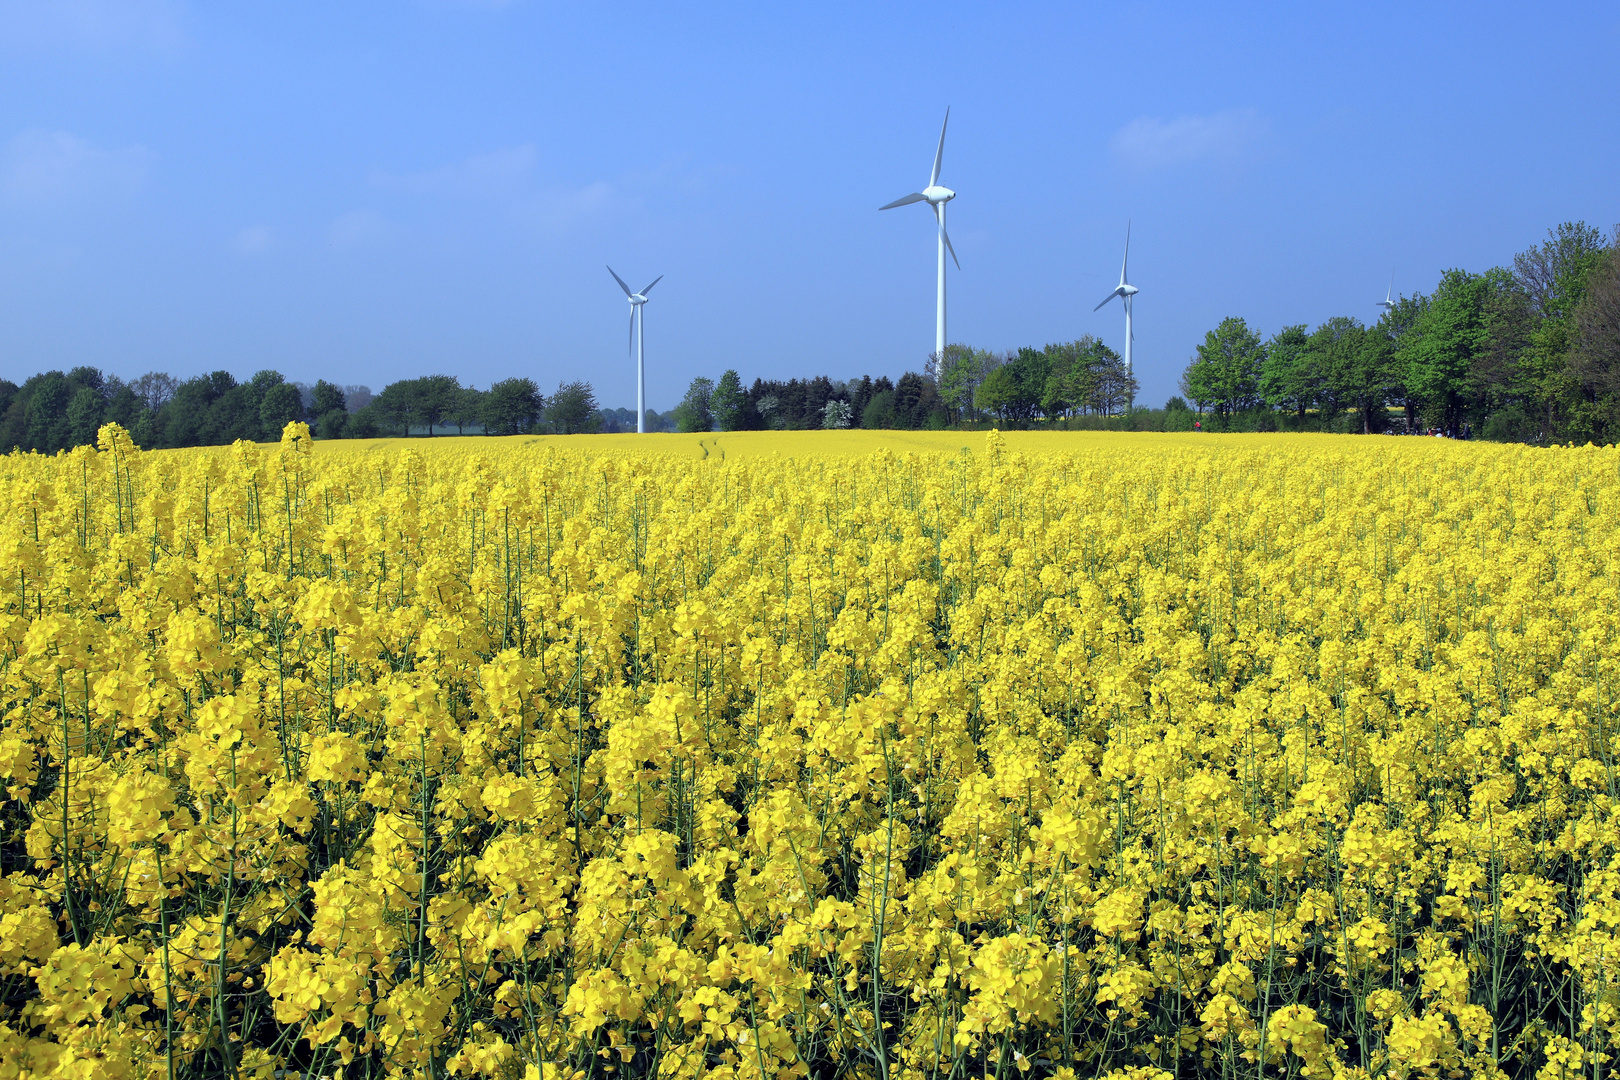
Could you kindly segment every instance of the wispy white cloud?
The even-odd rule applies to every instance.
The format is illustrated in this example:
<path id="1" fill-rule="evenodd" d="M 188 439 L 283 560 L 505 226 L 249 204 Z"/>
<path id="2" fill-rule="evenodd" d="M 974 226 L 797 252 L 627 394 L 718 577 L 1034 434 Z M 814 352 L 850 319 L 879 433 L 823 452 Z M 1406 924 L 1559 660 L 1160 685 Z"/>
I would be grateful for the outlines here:
<path id="1" fill-rule="evenodd" d="M 233 239 L 232 246 L 241 255 L 256 255 L 268 251 L 276 245 L 277 239 L 273 230 L 267 225 L 256 225 L 240 229 Z"/>
<path id="2" fill-rule="evenodd" d="M 379 173 L 373 176 L 374 184 L 383 189 L 456 201 L 477 201 L 498 206 L 527 224 L 550 230 L 561 229 L 616 206 L 632 205 L 636 200 L 627 193 L 627 184 L 599 180 L 575 187 L 543 183 L 541 176 L 541 157 L 535 144 L 524 144 L 473 155 L 458 162 L 416 173 L 404 174 Z"/>
<path id="3" fill-rule="evenodd" d="M 328 228 L 328 240 L 333 247 L 344 250 L 352 249 L 386 238 L 392 230 L 391 225 L 380 215 L 371 209 L 360 209 L 342 215 L 334 220 Z"/>
<path id="4" fill-rule="evenodd" d="M 614 185 L 599 181 L 577 188 L 554 187 L 536 191 L 520 202 L 517 208 L 519 216 L 546 229 L 558 229 L 568 226 L 599 213 L 615 202 L 617 193 Z"/>
<path id="5" fill-rule="evenodd" d="M 151 170 L 155 156 L 141 145 L 107 150 L 66 132 L 30 129 L 17 134 L 0 149 L 0 199 L 15 205 L 37 208 L 81 207 L 126 198 L 141 188 Z"/>
<path id="6" fill-rule="evenodd" d="M 173 49 L 184 42 L 183 7 L 179 0 L 0 0 L 0 44 L 25 47 L 58 46 L 97 49 Z"/>
<path id="7" fill-rule="evenodd" d="M 407 174 L 378 173 L 373 178 L 380 186 L 418 193 L 444 193 L 460 195 L 496 195 L 509 193 L 532 180 L 539 158 L 538 150 L 532 143 L 474 155 L 461 161 L 425 171 Z"/>
<path id="8" fill-rule="evenodd" d="M 1199 162 L 1233 163 L 1256 149 L 1269 132 L 1269 122 L 1252 109 L 1239 109 L 1204 115 L 1184 115 L 1169 120 L 1153 117 L 1138 117 L 1114 134 L 1111 149 L 1117 163 L 1140 170 L 1154 170 L 1177 167 Z"/>

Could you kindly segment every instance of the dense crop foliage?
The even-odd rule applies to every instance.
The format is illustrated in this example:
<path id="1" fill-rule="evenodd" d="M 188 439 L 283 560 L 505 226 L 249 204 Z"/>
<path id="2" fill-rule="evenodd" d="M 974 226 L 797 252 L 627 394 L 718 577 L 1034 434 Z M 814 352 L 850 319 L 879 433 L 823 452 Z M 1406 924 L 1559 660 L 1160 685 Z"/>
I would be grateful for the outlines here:
<path id="1" fill-rule="evenodd" d="M 292 424 L 278 447 L 141 454 L 112 426 L 95 449 L 0 458 L 0 771 L 4 784 L 0 924 L 0 1076 L 715 1076 L 1518 1077 L 1606 1077 L 1620 1003 L 1616 794 L 1620 453 L 1465 446 L 1437 440 L 1043 439 L 943 436 L 937 453 L 782 456 L 769 434 L 725 437 L 766 453 L 682 457 L 499 443 L 316 447 Z"/>

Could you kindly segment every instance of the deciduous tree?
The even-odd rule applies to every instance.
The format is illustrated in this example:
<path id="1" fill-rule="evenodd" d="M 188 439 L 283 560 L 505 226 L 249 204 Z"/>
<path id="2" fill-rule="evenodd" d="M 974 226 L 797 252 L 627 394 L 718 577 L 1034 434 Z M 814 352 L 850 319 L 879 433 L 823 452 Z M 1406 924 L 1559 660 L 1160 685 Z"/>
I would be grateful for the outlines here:
<path id="1" fill-rule="evenodd" d="M 1229 317 L 1206 335 L 1184 375 L 1184 385 L 1189 396 L 1202 407 L 1211 407 L 1221 416 L 1254 407 L 1259 401 L 1258 384 L 1265 353 L 1260 337 L 1240 317 Z"/>
<path id="2" fill-rule="evenodd" d="M 738 373 L 733 369 L 728 369 L 723 374 L 714 389 L 712 397 L 712 413 L 721 431 L 736 431 L 746 427 L 749 400 Z"/>
<path id="3" fill-rule="evenodd" d="M 528 431 L 540 416 L 544 402 L 536 384 L 528 377 L 516 377 L 493 383 L 484 396 L 482 404 L 482 419 L 487 435 L 513 435 Z"/>
<path id="4" fill-rule="evenodd" d="M 1294 411 L 1302 422 L 1307 411 L 1315 402 L 1315 396 L 1305 364 L 1309 336 L 1304 323 L 1284 327 L 1269 339 L 1265 347 L 1265 359 L 1262 364 L 1259 382 L 1259 394 L 1272 407 Z"/>
<path id="5" fill-rule="evenodd" d="M 713 400 L 715 385 L 713 381 L 700 375 L 692 380 L 682 400 L 675 409 L 678 430 L 682 432 L 708 432 L 714 428 Z"/>
<path id="6" fill-rule="evenodd" d="M 580 434 L 600 431 L 601 419 L 591 383 L 578 380 L 562 383 L 546 408 L 546 418 L 553 431 L 558 434 Z"/>

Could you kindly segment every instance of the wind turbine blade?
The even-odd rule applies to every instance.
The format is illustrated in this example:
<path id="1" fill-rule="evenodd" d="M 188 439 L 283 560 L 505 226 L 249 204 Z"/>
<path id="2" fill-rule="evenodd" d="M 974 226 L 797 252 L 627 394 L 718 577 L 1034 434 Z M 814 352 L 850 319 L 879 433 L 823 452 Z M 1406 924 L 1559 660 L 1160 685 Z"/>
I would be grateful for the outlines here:
<path id="1" fill-rule="evenodd" d="M 645 296 L 655 284 L 656 285 L 661 280 L 663 275 L 661 275 L 641 291 L 641 295 Z"/>
<path id="2" fill-rule="evenodd" d="M 1124 256 L 1122 263 L 1122 267 L 1120 281 L 1121 286 L 1127 283 L 1127 276 L 1128 256 L 1130 237 L 1130 223 L 1128 220 L 1127 235 Z"/>
<path id="3" fill-rule="evenodd" d="M 635 356 L 635 330 L 636 308 L 633 306 L 631 310 L 629 326 L 629 351 L 632 358 Z"/>
<path id="4" fill-rule="evenodd" d="M 1117 289 L 1115 291 L 1111 292 L 1094 308 L 1094 312 L 1099 310 L 1117 296 L 1121 295 Z"/>
<path id="5" fill-rule="evenodd" d="M 941 134 L 931 175 L 929 185 L 931 187 L 937 184 L 941 170 L 942 163 L 943 145 L 948 124 L 949 112 L 949 106 L 942 127 Z"/>
<path id="6" fill-rule="evenodd" d="M 631 291 L 621 278 L 616 273 L 611 270 L 611 266 L 608 266 L 610 273 L 619 284 L 624 291 L 627 297 L 632 295 Z"/>
<path id="7" fill-rule="evenodd" d="M 934 206 L 936 220 L 939 225 L 940 234 L 945 244 L 947 250 L 960 271 L 960 264 L 950 240 L 943 221 L 940 217 L 940 210 L 938 206 Z"/>
<path id="8" fill-rule="evenodd" d="M 925 200 L 927 197 L 920 193 L 912 193 L 879 208 L 880 211 L 889 209 Z"/>

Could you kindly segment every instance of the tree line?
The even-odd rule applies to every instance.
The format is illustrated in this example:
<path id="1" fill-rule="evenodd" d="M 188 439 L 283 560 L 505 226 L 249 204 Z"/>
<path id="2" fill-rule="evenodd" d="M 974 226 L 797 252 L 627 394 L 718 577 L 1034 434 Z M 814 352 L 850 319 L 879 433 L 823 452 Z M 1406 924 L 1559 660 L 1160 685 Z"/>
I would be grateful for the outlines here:
<path id="1" fill-rule="evenodd" d="M 396 381 L 375 395 L 368 387 L 317 381 L 313 386 L 290 382 L 271 369 L 240 382 L 223 370 L 182 381 L 155 371 L 128 382 L 92 367 L 78 367 L 66 372 L 50 371 L 31 377 L 20 386 L 0 379 L 0 447 L 52 452 L 95 441 L 97 429 L 109 420 L 125 427 L 140 447 L 167 448 L 227 444 L 237 440 L 274 441 L 288 421 L 307 421 L 317 439 L 334 439 L 443 433 L 508 435 L 532 433 L 571 434 L 635 429 L 634 410 L 601 408 L 588 381 L 566 381 L 547 397 L 530 377 L 504 379 L 483 390 L 461 385 L 454 376 L 439 375 Z M 674 430 L 672 416 L 648 411 L 648 427 L 653 430 Z"/>
<path id="2" fill-rule="evenodd" d="M 357 439 L 414 434 L 574 434 L 636 430 L 634 410 L 602 408 L 588 381 L 563 382 L 549 397 L 527 376 L 504 379 L 481 391 L 445 374 L 395 381 L 374 394 L 366 385 L 291 382 L 269 369 L 241 382 L 223 370 L 182 381 L 155 371 L 128 382 L 89 366 L 34 375 L 19 386 L 0 379 L 0 447 L 51 452 L 93 442 L 102 423 L 118 422 L 145 448 L 171 448 L 275 440 L 287 422 L 306 421 L 317 439 Z M 649 432 L 766 429 L 851 428 L 937 429 L 989 419 L 1007 422 L 1085 414 L 1118 415 L 1136 392 L 1116 353 L 1090 336 L 1071 342 L 995 353 L 962 345 L 948 345 L 943 359 L 930 356 L 922 372 L 844 380 L 828 378 L 756 380 L 746 389 L 735 370 L 693 381 L 681 403 L 668 413 L 648 409 L 644 423 Z"/>
<path id="3" fill-rule="evenodd" d="M 646 413 L 647 431 L 846 428 L 939 429 L 979 423 L 1156 429 L 1385 431 L 1430 429 L 1502 440 L 1613 442 L 1620 438 L 1620 225 L 1611 238 L 1582 222 L 1565 222 L 1505 266 L 1479 273 L 1449 269 L 1430 293 L 1400 297 L 1372 324 L 1341 315 L 1316 326 L 1290 325 L 1265 338 L 1240 317 L 1226 318 L 1198 344 L 1181 378 L 1180 392 L 1159 411 L 1136 408 L 1138 384 L 1115 351 L 1096 337 L 997 352 L 955 343 L 897 380 L 878 376 L 742 380 L 736 369 L 694 379 L 673 411 Z M 274 440 L 288 421 L 304 420 L 321 439 L 448 433 L 510 434 L 634 431 L 634 410 L 601 408 L 588 381 L 564 382 L 548 397 L 530 377 L 507 378 L 481 391 L 445 374 L 395 381 L 375 395 L 366 386 L 292 383 L 268 369 L 241 383 L 224 370 L 182 381 L 155 372 L 127 382 L 90 367 L 36 374 L 19 386 L 0 379 L 0 446 L 51 452 L 93 441 L 100 424 L 116 420 L 143 446 L 159 448 Z"/>
<path id="4" fill-rule="evenodd" d="M 1425 431 L 1530 443 L 1620 441 L 1620 225 L 1610 237 L 1584 222 L 1564 222 L 1505 266 L 1484 271 L 1447 270 L 1432 291 L 1393 299 L 1374 323 L 1338 315 L 1313 328 L 1290 324 L 1265 339 L 1240 316 L 1225 318 L 1195 349 L 1180 380 L 1181 393 L 1153 411 L 1135 407 L 1138 385 L 1115 351 L 1090 335 L 1072 342 L 995 353 L 956 344 L 892 384 L 888 379 L 756 381 L 746 389 L 735 371 L 694 379 L 673 417 L 683 432 L 764 428 L 943 428 L 989 420 L 1008 425 L 1100 426 L 1165 430 L 1312 430 L 1346 432 Z"/>
<path id="5" fill-rule="evenodd" d="M 1476 273 L 1461 269 L 1446 270 L 1432 292 L 1400 297 L 1370 326 L 1348 316 L 1332 317 L 1312 330 L 1303 324 L 1286 326 L 1265 340 L 1240 317 L 1230 317 L 1208 332 L 1185 368 L 1180 390 L 1199 410 L 1212 412 L 1216 427 L 1287 427 L 1364 432 L 1429 430 L 1508 441 L 1609 443 L 1620 437 L 1620 226 L 1610 238 L 1583 222 L 1567 222 L 1549 230 L 1547 240 L 1516 255 L 1511 265 Z"/>
<path id="6" fill-rule="evenodd" d="M 717 381 L 702 375 L 694 379 L 672 413 L 677 429 L 686 432 L 776 429 L 781 430 L 861 428 L 878 429 L 941 429 L 993 419 L 999 422 L 1065 419 L 1083 415 L 1116 416 L 1127 410 L 1139 387 L 1117 353 L 1089 334 L 1075 341 L 995 352 L 958 344 L 947 345 L 943 356 L 931 354 L 922 372 L 908 371 L 895 381 L 884 375 L 837 381 L 824 375 L 806 379 L 772 380 L 756 379 L 746 388 L 736 370 L 726 370 Z"/>

